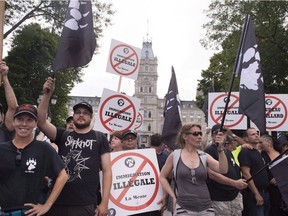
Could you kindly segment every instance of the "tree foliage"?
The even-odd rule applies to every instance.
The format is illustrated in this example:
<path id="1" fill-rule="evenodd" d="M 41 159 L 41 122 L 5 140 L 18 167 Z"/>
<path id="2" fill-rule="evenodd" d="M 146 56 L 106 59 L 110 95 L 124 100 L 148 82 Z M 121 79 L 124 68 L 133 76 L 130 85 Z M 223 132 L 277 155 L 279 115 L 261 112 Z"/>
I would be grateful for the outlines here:
<path id="1" fill-rule="evenodd" d="M 52 62 L 56 53 L 59 36 L 50 32 L 48 29 L 42 29 L 40 25 L 35 23 L 25 26 L 22 30 L 18 30 L 12 42 L 12 46 L 5 60 L 9 68 L 9 80 L 14 90 L 19 104 L 28 103 L 37 105 L 37 100 L 42 91 L 42 88 L 46 78 L 51 75 L 52 70 L 51 69 Z M 52 120 L 55 125 L 62 125 L 67 116 L 67 111 L 66 106 L 68 99 L 67 95 L 74 86 L 73 82 L 79 82 L 81 75 L 81 69 L 70 69 L 56 74 L 56 89 L 54 94 L 58 96 L 57 104 L 55 106 L 51 105 L 51 109 L 53 116 Z M 2 96 L 3 98 L 3 92 L 1 92 Z"/>
<path id="2" fill-rule="evenodd" d="M 4 38 L 5 38 L 19 27 L 24 26 L 25 22 L 30 21 L 36 22 L 43 25 L 51 30 L 51 32 L 58 34 L 61 32 L 63 25 L 66 13 L 68 2 L 67 0 L 37 0 L 39 1 L 31 0 L 6 0 L 5 7 L 5 25 L 8 29 L 4 34 Z M 102 37 L 103 27 L 111 26 L 111 19 L 115 12 L 112 9 L 112 4 L 102 3 L 99 1 L 92 1 L 93 7 L 94 27 L 95 29 L 96 39 Z"/>
<path id="3" fill-rule="evenodd" d="M 206 95 L 211 82 L 214 81 L 215 89 L 216 92 L 223 91 L 228 91 L 234 67 L 241 36 L 245 15 L 249 13 L 254 24 L 257 41 L 259 48 L 261 59 L 262 70 L 264 78 L 265 90 L 267 94 L 272 93 L 277 94 L 284 93 L 288 93 L 287 85 L 288 87 L 288 41 L 287 22 L 288 2 L 282 1 L 225 1 L 213 0 L 205 14 L 211 19 L 203 26 L 206 30 L 206 36 L 201 42 L 204 47 L 221 50 L 210 59 L 210 64 L 207 70 L 202 70 L 202 78 L 198 84 L 198 90 L 200 90 Z M 236 78 L 232 90 L 239 91 L 239 78 Z M 198 97 L 197 101 L 198 107 L 202 106 L 203 97 Z"/>

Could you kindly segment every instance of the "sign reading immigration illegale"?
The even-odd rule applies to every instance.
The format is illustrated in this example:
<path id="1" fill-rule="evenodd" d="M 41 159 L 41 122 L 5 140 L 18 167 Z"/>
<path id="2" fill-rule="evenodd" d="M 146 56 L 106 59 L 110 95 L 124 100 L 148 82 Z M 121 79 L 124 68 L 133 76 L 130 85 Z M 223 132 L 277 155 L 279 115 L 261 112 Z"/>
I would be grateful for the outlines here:
<path id="1" fill-rule="evenodd" d="M 159 210 L 162 204 L 156 204 L 162 197 L 163 192 L 159 180 L 159 169 L 155 149 L 139 149 L 137 150 L 133 150 L 111 153 L 112 169 L 113 176 L 108 208 L 112 215 L 119 216 L 136 214 L 138 213 Z"/>
<path id="2" fill-rule="evenodd" d="M 116 40 L 112 39 L 111 43 L 109 56 L 106 69 L 107 72 L 115 74 L 135 80 L 137 79 L 139 70 L 140 62 L 141 49 L 124 43 Z"/>
<path id="3" fill-rule="evenodd" d="M 139 111 L 135 122 L 134 129 L 136 131 L 138 131 L 142 129 L 143 123 L 143 110 L 142 110 L 140 111 Z"/>
<path id="4" fill-rule="evenodd" d="M 109 133 L 115 130 L 122 132 L 129 129 L 133 129 L 137 116 L 140 105 L 140 99 L 133 97 L 128 96 L 124 94 L 118 93 L 104 88 L 100 103 L 98 111 L 98 115 L 95 120 L 94 128 L 105 133 Z"/>

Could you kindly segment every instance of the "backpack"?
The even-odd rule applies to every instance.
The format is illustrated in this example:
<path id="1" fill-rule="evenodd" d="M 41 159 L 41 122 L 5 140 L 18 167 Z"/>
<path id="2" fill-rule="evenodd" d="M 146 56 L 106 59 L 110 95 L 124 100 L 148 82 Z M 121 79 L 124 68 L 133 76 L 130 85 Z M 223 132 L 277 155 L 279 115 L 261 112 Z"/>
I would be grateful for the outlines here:
<path id="1" fill-rule="evenodd" d="M 172 190 L 173 188 L 176 196 L 177 196 L 177 186 L 176 182 L 177 178 L 176 172 L 177 174 L 177 168 L 181 154 L 182 149 L 175 149 L 173 152 L 173 177 L 171 185 L 172 185 Z M 207 162 L 207 157 L 206 153 L 200 150 L 197 150 L 197 152 L 200 158 L 200 161 L 203 165 L 206 171 L 206 165 L 207 167 L 206 160 Z"/>

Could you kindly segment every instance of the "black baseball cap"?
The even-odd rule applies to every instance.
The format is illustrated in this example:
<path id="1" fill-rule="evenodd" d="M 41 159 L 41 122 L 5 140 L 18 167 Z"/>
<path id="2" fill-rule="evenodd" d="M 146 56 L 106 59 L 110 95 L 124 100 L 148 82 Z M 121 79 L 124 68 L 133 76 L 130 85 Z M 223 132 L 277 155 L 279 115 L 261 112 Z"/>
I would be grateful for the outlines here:
<path id="1" fill-rule="evenodd" d="M 31 116 L 37 120 L 37 117 L 38 113 L 36 107 L 30 104 L 23 104 L 17 107 L 15 112 L 14 114 L 14 118 L 19 115 L 24 113 L 27 114 L 31 115 Z"/>
<path id="2" fill-rule="evenodd" d="M 93 113 L 93 109 L 91 105 L 89 103 L 85 102 L 81 102 L 73 106 L 73 110 L 75 113 L 75 110 L 81 107 L 87 109 L 92 115 Z"/>
<path id="3" fill-rule="evenodd" d="M 124 139 L 124 137 L 130 134 L 135 135 L 133 136 L 137 137 L 137 133 L 135 131 L 131 130 L 127 130 L 123 132 L 122 135 L 122 139 Z"/>
<path id="4" fill-rule="evenodd" d="M 217 132 L 217 134 L 220 130 L 221 126 L 221 124 L 216 124 L 212 127 L 211 132 L 213 134 Z M 221 132 L 225 132 L 228 130 L 223 127 Z"/>
<path id="5" fill-rule="evenodd" d="M 66 123 L 67 123 L 71 121 L 72 119 L 73 121 L 73 116 L 69 116 L 68 118 L 67 116 Z"/>
<path id="6" fill-rule="evenodd" d="M 227 134 L 226 142 L 225 140 L 225 145 L 230 144 L 232 144 L 234 140 L 234 138 L 228 135 Z"/>

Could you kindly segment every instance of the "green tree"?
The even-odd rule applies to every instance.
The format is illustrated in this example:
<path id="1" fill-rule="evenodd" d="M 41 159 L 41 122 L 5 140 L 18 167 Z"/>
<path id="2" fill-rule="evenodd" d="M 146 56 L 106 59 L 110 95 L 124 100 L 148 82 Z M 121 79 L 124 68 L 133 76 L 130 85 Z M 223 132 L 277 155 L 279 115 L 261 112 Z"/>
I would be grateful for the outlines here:
<path id="1" fill-rule="evenodd" d="M 32 21 L 41 24 L 45 23 L 45 27 L 49 27 L 52 32 L 59 34 L 62 29 L 67 9 L 67 0 L 61 0 L 57 1 L 53 0 L 42 0 L 38 1 L 32 0 L 6 0 L 5 7 L 5 25 L 8 29 L 4 34 L 4 38 L 5 38 L 14 31 L 25 24 L 26 21 Z M 112 4 L 102 3 L 99 1 L 92 1 L 93 7 L 94 26 L 96 35 L 96 40 L 102 36 L 103 28 L 111 25 L 111 19 L 115 12 L 112 9 Z"/>
<path id="2" fill-rule="evenodd" d="M 37 100 L 42 91 L 42 88 L 46 78 L 51 75 L 51 65 L 57 49 L 57 44 L 59 39 L 58 35 L 52 33 L 47 29 L 42 29 L 40 25 L 35 23 L 25 26 L 22 30 L 18 30 L 12 42 L 12 46 L 5 60 L 10 69 L 9 75 L 9 79 L 14 90 L 19 104 L 25 103 L 29 103 L 37 105 Z M 68 94 L 74 86 L 74 82 L 79 82 L 82 74 L 80 69 L 69 69 L 55 75 L 57 80 L 55 93 L 58 97 L 57 103 L 55 106 L 51 105 L 52 116 L 52 120 L 55 125 L 62 126 L 67 115 L 67 110 L 66 106 L 68 99 Z M 1 92 L 3 99 L 5 93 Z"/>
<path id="3" fill-rule="evenodd" d="M 209 83 L 213 80 L 215 84 L 215 91 L 228 91 L 229 85 L 231 78 L 240 41 L 245 15 L 249 13 L 254 24 L 256 36 L 261 58 L 262 71 L 264 76 L 265 90 L 266 93 L 287 93 L 288 89 L 284 87 L 288 86 L 288 47 L 287 22 L 288 2 L 282 1 L 235 1 L 235 0 L 222 2 L 224 1 L 213 0 L 205 14 L 211 19 L 203 26 L 206 30 L 206 36 L 201 42 L 204 47 L 221 50 L 212 57 L 208 69 L 202 71 L 202 78 L 198 84 L 198 90 L 200 90 L 206 95 L 209 87 Z M 239 78 L 237 78 L 233 86 L 233 91 L 239 91 Z M 197 101 L 198 107 L 202 106 L 203 97 L 198 97 Z"/>

